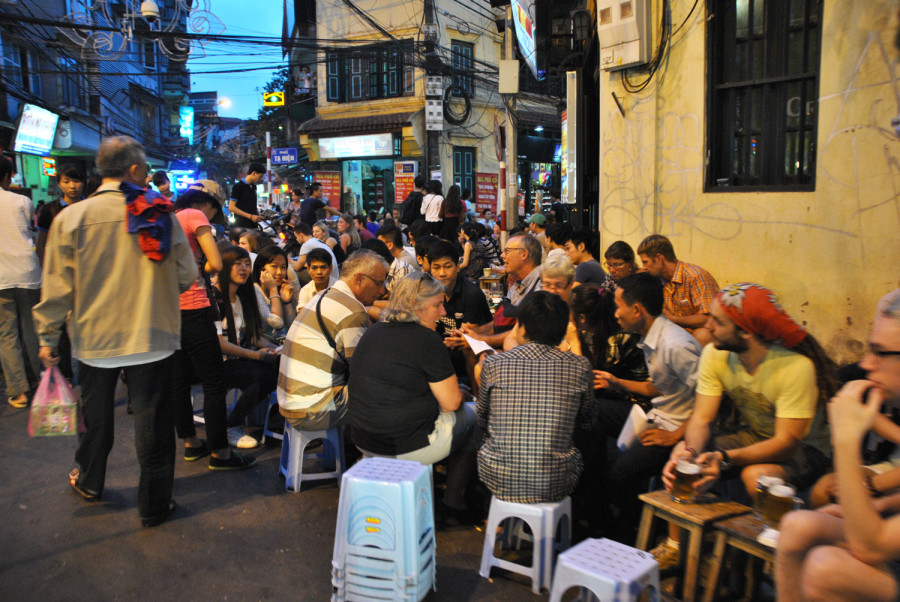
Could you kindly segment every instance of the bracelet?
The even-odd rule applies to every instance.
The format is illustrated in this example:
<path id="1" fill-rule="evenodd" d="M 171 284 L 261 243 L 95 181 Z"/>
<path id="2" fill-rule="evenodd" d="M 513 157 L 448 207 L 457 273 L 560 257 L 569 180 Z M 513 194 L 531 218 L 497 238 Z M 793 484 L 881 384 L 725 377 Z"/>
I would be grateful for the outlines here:
<path id="1" fill-rule="evenodd" d="M 690 447 L 685 447 L 684 450 L 688 452 L 694 457 L 698 456 L 696 450 Z"/>
<path id="2" fill-rule="evenodd" d="M 865 476 L 864 481 L 866 486 L 873 497 L 877 498 L 882 497 L 883 493 L 875 488 L 873 481 L 873 477 L 871 473 L 870 473 Z"/>
<path id="3" fill-rule="evenodd" d="M 280 294 L 276 294 L 268 297 L 269 299 L 278 298 L 280 299 Z"/>
<path id="4" fill-rule="evenodd" d="M 723 469 L 728 469 L 731 465 L 731 460 L 729 456 L 725 450 L 720 449 L 716 450 L 722 455 L 722 459 L 719 466 Z"/>

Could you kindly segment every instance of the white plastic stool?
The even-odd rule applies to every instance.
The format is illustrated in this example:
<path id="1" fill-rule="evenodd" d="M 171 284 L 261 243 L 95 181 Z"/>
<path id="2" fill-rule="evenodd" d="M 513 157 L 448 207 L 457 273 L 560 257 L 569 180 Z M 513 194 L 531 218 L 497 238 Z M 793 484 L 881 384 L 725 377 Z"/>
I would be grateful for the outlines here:
<path id="1" fill-rule="evenodd" d="M 338 510 L 332 566 L 333 600 L 392 600 L 415 601 L 423 599 L 436 585 L 436 545 L 434 529 L 433 498 L 430 467 L 416 462 L 384 458 L 367 458 L 358 462 L 343 475 Z"/>
<path id="2" fill-rule="evenodd" d="M 489 578 L 492 567 L 498 567 L 531 577 L 533 593 L 540 594 L 542 587 L 550 589 L 556 533 L 561 521 L 565 519 L 558 549 L 563 550 L 567 549 L 570 543 L 571 521 L 571 501 L 569 497 L 555 503 L 530 504 L 507 502 L 492 497 L 485 535 L 480 572 L 481 577 Z M 494 550 L 498 527 L 506 518 L 518 518 L 528 524 L 533 535 L 534 546 L 532 556 L 532 563 L 530 567 L 495 557 Z M 514 522 L 510 529 L 521 530 Z"/>
<path id="3" fill-rule="evenodd" d="M 641 599 L 642 592 L 649 587 L 649 597 L 643 599 L 659 601 L 659 571 L 658 564 L 651 554 L 608 539 L 587 539 L 559 556 L 549 602 L 558 602 L 569 588 L 578 586 L 589 590 L 601 600 L 634 601 Z"/>
<path id="4" fill-rule="evenodd" d="M 280 464 L 280 473 L 286 477 L 286 491 L 299 492 L 304 480 L 309 481 L 336 478 L 339 485 L 345 465 L 343 442 L 340 426 L 323 431 L 303 431 L 295 428 L 286 420 L 284 431 Z M 335 464 L 335 470 L 304 474 L 303 461 L 308 458 L 320 458 L 327 467 L 332 460 Z M 305 450 L 309 443 L 318 439 L 322 439 L 323 449 L 322 454 L 304 454 Z"/>

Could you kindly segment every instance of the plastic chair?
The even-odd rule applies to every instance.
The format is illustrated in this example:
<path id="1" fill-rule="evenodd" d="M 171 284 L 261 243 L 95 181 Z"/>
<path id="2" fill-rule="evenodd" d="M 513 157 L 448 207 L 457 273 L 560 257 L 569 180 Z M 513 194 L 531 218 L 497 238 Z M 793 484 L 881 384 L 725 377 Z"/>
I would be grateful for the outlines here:
<path id="1" fill-rule="evenodd" d="M 261 440 L 261 444 L 265 444 L 266 438 L 267 436 L 279 440 L 283 441 L 283 434 L 272 431 L 269 428 L 269 423 L 272 407 L 278 405 L 277 393 L 273 391 L 269 396 L 268 401 L 265 420 L 263 426 L 263 431 Z M 287 424 L 285 421 L 285 431 L 287 428 Z"/>
<path id="2" fill-rule="evenodd" d="M 571 517 L 571 501 L 569 497 L 555 503 L 529 504 L 508 502 L 492 497 L 485 535 L 480 572 L 481 577 L 489 578 L 492 567 L 499 567 L 520 574 L 531 577 L 533 593 L 540 594 L 542 587 L 550 589 L 554 549 L 565 550 L 570 545 Z M 527 523 L 533 535 L 534 546 L 531 567 L 495 557 L 494 550 L 498 528 L 506 518 L 518 519 Z M 523 526 L 514 519 L 509 528 L 513 533 L 501 535 L 508 541 L 516 541 L 523 538 Z M 556 532 L 564 518 L 564 523 L 560 529 L 560 545 L 556 546 Z"/>
<path id="3" fill-rule="evenodd" d="M 430 467 L 414 462 L 384 458 L 365 458 L 343 474 L 332 565 L 333 600 L 420 600 L 436 587 L 436 546 L 434 530 L 433 499 Z"/>
<path id="4" fill-rule="evenodd" d="M 282 450 L 279 471 L 286 478 L 286 491 L 300 492 L 303 480 L 310 481 L 337 478 L 340 485 L 340 480 L 345 468 L 345 462 L 342 436 L 340 427 L 336 427 L 323 431 L 303 431 L 295 428 L 286 420 L 282 445 Z M 319 472 L 304 472 L 304 459 L 321 459 L 326 470 Z M 313 441 L 321 438 L 323 445 L 323 450 L 321 454 L 305 454 L 305 448 Z M 326 468 L 334 464 L 333 471 Z"/>
<path id="5" fill-rule="evenodd" d="M 659 571 L 658 564 L 651 554 L 608 539 L 587 539 L 559 556 L 549 602 L 558 602 L 569 588 L 576 587 L 586 588 L 601 600 L 636 601 L 640 599 L 659 601 Z M 641 598 L 642 593 L 648 588 L 650 596 L 646 598 Z"/>

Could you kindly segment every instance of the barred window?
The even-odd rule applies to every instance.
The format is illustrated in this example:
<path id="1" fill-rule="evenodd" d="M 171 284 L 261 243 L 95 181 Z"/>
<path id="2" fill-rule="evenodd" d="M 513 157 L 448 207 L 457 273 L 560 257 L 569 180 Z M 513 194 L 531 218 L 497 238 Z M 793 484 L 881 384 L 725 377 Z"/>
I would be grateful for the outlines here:
<path id="1" fill-rule="evenodd" d="M 817 117 L 818 77 L 821 37 L 822 0 L 710 0 L 709 9 L 708 132 L 709 162 L 706 185 L 707 190 L 814 190 Z"/>

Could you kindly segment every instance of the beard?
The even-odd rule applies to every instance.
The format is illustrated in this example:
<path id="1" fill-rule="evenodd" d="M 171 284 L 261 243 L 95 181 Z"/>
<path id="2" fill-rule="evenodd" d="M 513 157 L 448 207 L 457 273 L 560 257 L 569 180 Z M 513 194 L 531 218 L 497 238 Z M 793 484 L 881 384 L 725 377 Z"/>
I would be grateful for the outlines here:
<path id="1" fill-rule="evenodd" d="M 716 349 L 739 353 L 746 351 L 749 346 L 746 340 L 739 338 L 733 337 L 729 339 L 721 341 L 714 339 L 714 345 Z"/>

